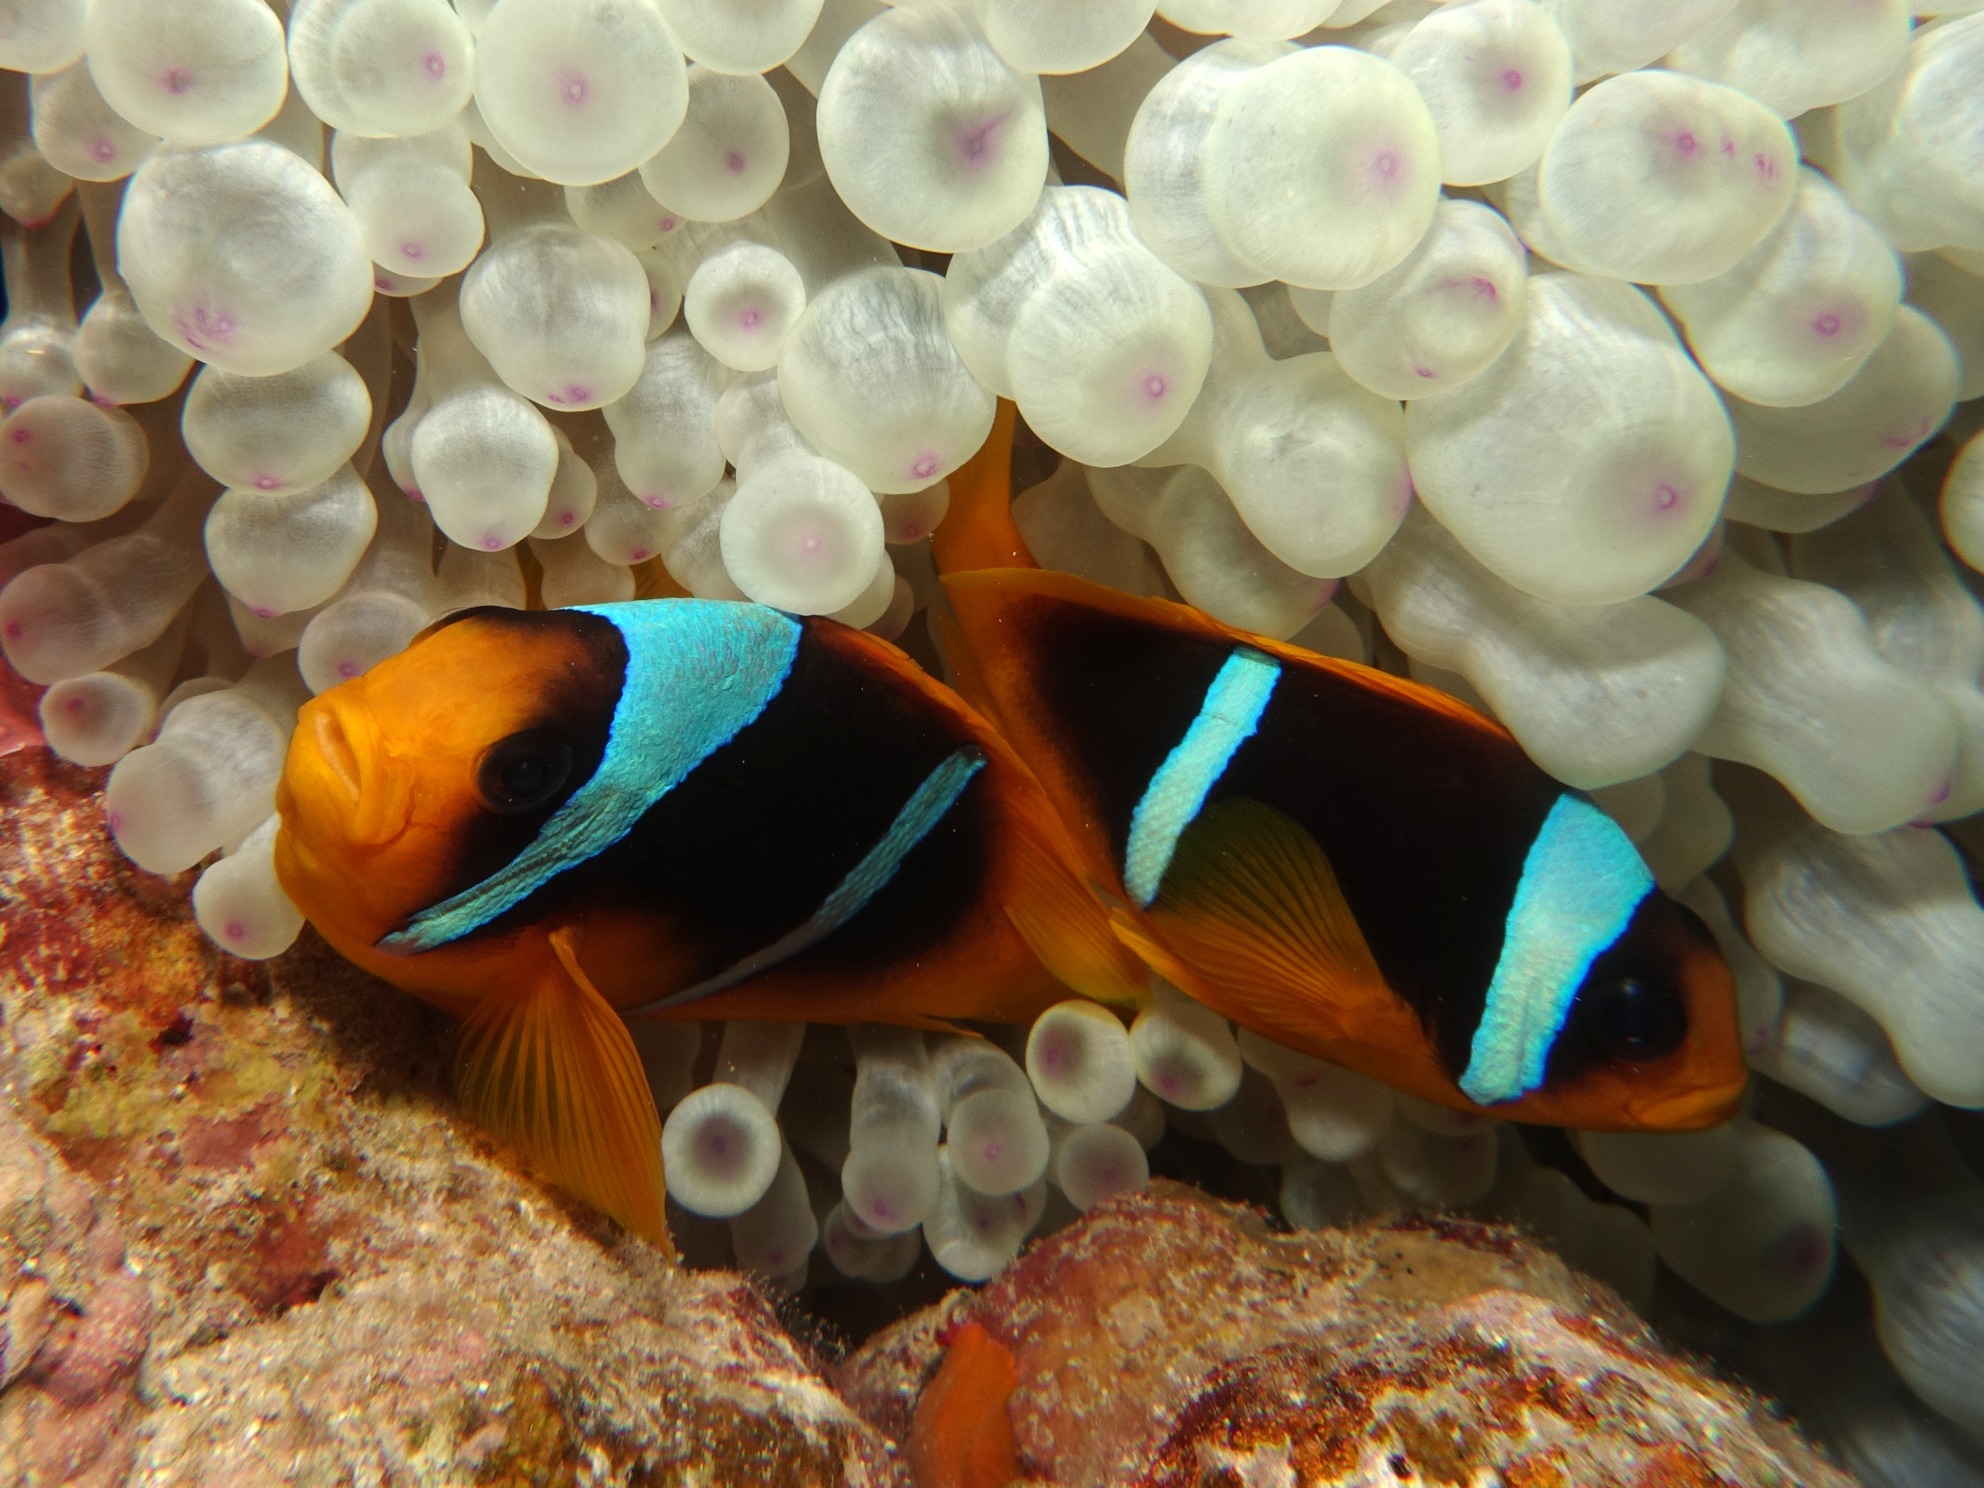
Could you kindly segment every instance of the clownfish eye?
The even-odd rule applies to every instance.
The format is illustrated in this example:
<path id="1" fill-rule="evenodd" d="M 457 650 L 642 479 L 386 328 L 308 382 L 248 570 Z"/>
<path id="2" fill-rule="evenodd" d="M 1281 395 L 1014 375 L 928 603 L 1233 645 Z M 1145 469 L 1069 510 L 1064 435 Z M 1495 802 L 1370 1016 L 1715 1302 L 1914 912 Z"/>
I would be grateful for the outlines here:
<path id="1" fill-rule="evenodd" d="M 1581 998 L 1587 1005 L 1582 1020 L 1595 1047 L 1606 1058 L 1626 1064 L 1646 1063 L 1673 1053 L 1685 1040 L 1688 1019 L 1678 997 L 1671 990 L 1627 975 L 1602 982 L 1588 989 Z"/>
<path id="2" fill-rule="evenodd" d="M 524 731 L 497 742 L 485 755 L 478 769 L 477 786 L 484 807 L 505 816 L 535 809 L 555 797 L 569 777 L 575 759 L 571 746 L 550 730 Z"/>

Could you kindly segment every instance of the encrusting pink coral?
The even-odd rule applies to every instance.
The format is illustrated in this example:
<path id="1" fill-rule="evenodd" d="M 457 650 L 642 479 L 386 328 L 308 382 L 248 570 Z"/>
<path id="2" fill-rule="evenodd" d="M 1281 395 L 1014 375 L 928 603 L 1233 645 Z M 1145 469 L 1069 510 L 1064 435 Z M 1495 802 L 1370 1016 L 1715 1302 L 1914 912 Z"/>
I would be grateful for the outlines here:
<path id="1" fill-rule="evenodd" d="M 150 1339 L 153 1308 L 145 1283 L 126 1264 L 124 1240 L 93 1186 L 70 1169 L 9 1105 L 0 1101 L 0 1482 L 102 1485 L 124 1482 L 134 1456 L 133 1424 L 141 1410 L 135 1393 L 135 1372 Z M 12 1086 L 15 1072 L 0 1060 L 0 1082 Z"/>
<path id="2" fill-rule="evenodd" d="M 1850 1488 L 1850 1483 L 1752 1397 L 1668 1353 L 1609 1290 L 1584 1280 L 1513 1231 L 1459 1220 L 1411 1219 L 1354 1230 L 1271 1234 L 1253 1213 L 1162 1182 L 1150 1192 L 1113 1198 L 1033 1249 L 976 1295 L 963 1292 L 874 1339 L 832 1374 L 849 1402 L 878 1428 L 902 1439 L 929 1421 L 921 1402 L 959 1339 L 981 1330 L 1010 1355 L 1017 1379 L 1005 1407 L 1020 1463 L 1033 1480 L 1063 1488 L 1188 1488 L 1231 1483 L 1367 1488 L 1498 1483 L 1508 1488 L 1756 1488 L 1771 1484 Z"/>
<path id="3" fill-rule="evenodd" d="M 216 953 L 190 920 L 182 880 L 157 880 L 128 868 L 103 830 L 98 773 L 70 768 L 34 746 L 0 757 L 0 1223 L 0 1483 L 28 1488 L 339 1482 L 568 1483 L 595 1469 L 638 1481 L 761 1482 L 791 1488 L 904 1488 L 886 1442 L 839 1403 L 755 1289 L 736 1274 L 685 1272 L 579 1207 L 553 1199 L 451 1110 L 445 1025 L 309 941 L 266 969 Z"/>

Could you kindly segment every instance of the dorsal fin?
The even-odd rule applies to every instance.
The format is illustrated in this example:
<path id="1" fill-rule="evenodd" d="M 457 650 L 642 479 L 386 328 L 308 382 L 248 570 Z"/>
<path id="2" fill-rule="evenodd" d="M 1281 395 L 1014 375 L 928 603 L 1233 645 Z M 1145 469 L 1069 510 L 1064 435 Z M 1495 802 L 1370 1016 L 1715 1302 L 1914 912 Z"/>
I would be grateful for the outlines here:
<path id="1" fill-rule="evenodd" d="M 1172 601 L 1126 594 L 1069 574 L 1049 570 L 1011 569 L 946 573 L 943 581 L 963 637 L 984 682 L 995 695 L 1002 693 L 999 660 L 1001 634 L 1016 608 L 1037 600 L 1057 601 L 1228 646 L 1249 646 L 1293 666 L 1327 674 L 1377 694 L 1389 696 L 1499 738 L 1510 738 L 1502 726 L 1454 697 L 1417 682 L 1350 661 L 1324 656 L 1284 642 L 1232 628 L 1189 606 Z M 1010 665 L 1023 669 L 1027 658 L 1013 657 Z"/>
<path id="2" fill-rule="evenodd" d="M 1012 517 L 1010 468 L 1017 420 L 1017 408 L 1010 400 L 1000 399 L 992 431 L 978 451 L 948 478 L 949 509 L 933 536 L 933 555 L 940 574 L 982 569 L 1030 569 L 1037 566 Z"/>

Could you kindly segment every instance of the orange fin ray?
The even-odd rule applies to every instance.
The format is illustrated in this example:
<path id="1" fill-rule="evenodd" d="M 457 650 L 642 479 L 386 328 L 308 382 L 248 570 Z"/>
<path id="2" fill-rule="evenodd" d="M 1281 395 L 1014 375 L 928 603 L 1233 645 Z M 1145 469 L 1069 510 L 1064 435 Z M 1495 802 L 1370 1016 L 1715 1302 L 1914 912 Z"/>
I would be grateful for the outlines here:
<path id="1" fill-rule="evenodd" d="M 1104 905 L 1067 865 L 1077 860 L 1072 844 L 1046 840 L 1045 823 L 1023 823 L 1015 849 L 1018 889 L 1006 906 L 1007 918 L 1026 945 L 1054 977 L 1081 995 L 1108 1003 L 1140 1004 L 1147 998 L 1148 984 L 1141 961 L 1114 931 Z"/>
<path id="2" fill-rule="evenodd" d="M 1245 1024 L 1273 1020 L 1268 1026 L 1305 1026 L 1322 1035 L 1385 982 L 1329 862 L 1311 835 L 1290 817 L 1256 800 L 1234 799 L 1208 806 L 1183 834 L 1148 918 L 1163 944 L 1197 974 L 1195 979 L 1239 1000 L 1244 987 L 1244 1006 L 1227 1011 Z"/>
<path id="3" fill-rule="evenodd" d="M 993 428 L 978 452 L 948 477 L 949 509 L 933 535 L 933 556 L 940 574 L 978 569 L 1033 568 L 1037 566 L 1012 517 L 1010 473 L 1017 419 L 1017 408 L 1010 400 L 1000 399 Z"/>
<path id="4" fill-rule="evenodd" d="M 515 990 L 482 998 L 465 1020 L 457 1083 L 465 1111 L 494 1135 L 519 1149 L 555 1182 L 673 1254 L 665 1218 L 659 1119 L 635 1045 L 626 1027 L 579 966 L 570 928 L 550 935 L 557 966 Z"/>
<path id="5" fill-rule="evenodd" d="M 975 1320 L 962 1324 L 950 1338 L 945 1356 L 917 1401 L 906 1448 L 913 1481 L 921 1488 L 1001 1488 L 1024 1476 L 1007 1405 L 1018 1382 L 1017 1364 L 1012 1353 Z"/>

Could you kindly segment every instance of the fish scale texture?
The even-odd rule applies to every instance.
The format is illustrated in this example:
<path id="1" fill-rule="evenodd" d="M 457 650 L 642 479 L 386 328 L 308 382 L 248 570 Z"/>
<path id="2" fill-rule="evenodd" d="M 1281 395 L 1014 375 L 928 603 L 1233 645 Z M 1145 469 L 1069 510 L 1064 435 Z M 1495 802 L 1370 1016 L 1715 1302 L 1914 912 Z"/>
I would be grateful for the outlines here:
<path id="1" fill-rule="evenodd" d="M 1161 1182 L 1151 1192 L 1114 1199 L 1035 1248 L 978 1294 L 963 1293 L 875 1338 L 832 1374 L 847 1400 L 885 1432 L 904 1434 L 953 1329 L 975 1320 L 1013 1352 L 1020 1380 L 1007 1407 L 1023 1467 L 1054 1488 L 1484 1488 L 1851 1488 L 1851 1483 L 1754 1398 L 1669 1353 L 1617 1298 L 1505 1228 L 1427 1218 L 1347 1231 L 1272 1234 L 1255 1213 Z"/>
<path id="2" fill-rule="evenodd" d="M 906 1488 L 887 1443 L 834 1396 L 758 1294 L 732 1273 L 688 1273 L 540 1187 L 454 1112 L 446 1081 L 448 1022 L 340 962 L 311 937 L 280 961 L 257 967 L 216 953 L 187 913 L 185 879 L 153 879 L 126 864 L 101 825 L 100 773 L 72 769 L 31 746 L 0 757 L 0 1345 L 0 1485 L 153 1485 L 762 1484 L 774 1488 Z"/>

